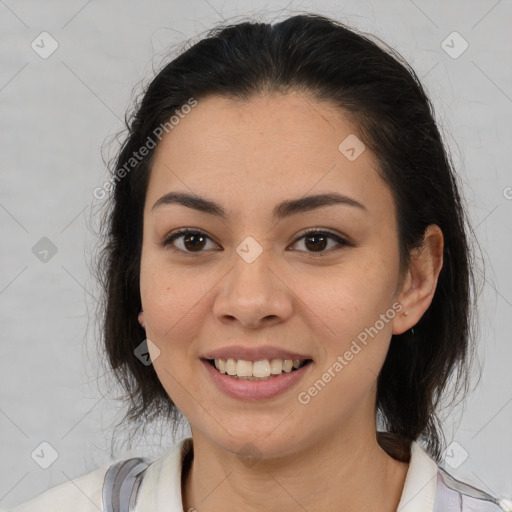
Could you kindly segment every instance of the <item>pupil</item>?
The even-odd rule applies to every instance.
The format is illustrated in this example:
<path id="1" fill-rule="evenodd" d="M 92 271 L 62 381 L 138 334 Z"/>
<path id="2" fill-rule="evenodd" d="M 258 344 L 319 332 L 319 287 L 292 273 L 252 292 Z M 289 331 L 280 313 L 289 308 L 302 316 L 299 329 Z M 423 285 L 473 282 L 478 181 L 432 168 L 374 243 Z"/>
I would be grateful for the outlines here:
<path id="1" fill-rule="evenodd" d="M 185 236 L 184 241 L 185 246 L 188 250 L 189 249 L 191 248 L 187 245 L 189 244 L 191 239 L 198 238 L 203 239 L 201 240 L 203 241 L 198 244 L 200 245 L 192 243 L 192 248 L 202 248 L 201 243 L 205 244 L 204 243 L 204 236 L 203 236 L 199 234 L 189 234 Z"/>
<path id="2" fill-rule="evenodd" d="M 325 249 L 326 237 L 323 235 L 311 235 L 306 238 L 306 245 L 309 247 L 308 241 L 310 241 L 316 238 L 321 240 L 320 245 L 315 243 L 311 244 L 314 250 L 315 249 L 321 249 L 319 250 Z"/>

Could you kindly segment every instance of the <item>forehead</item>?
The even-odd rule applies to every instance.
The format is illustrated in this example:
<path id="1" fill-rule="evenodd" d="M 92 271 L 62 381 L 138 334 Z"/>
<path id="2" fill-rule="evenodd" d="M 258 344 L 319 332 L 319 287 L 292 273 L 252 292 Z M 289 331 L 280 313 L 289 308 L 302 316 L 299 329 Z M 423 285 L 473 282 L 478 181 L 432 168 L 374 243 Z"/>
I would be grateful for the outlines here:
<path id="1" fill-rule="evenodd" d="M 358 153 L 364 148 L 353 125 L 339 108 L 300 93 L 257 95 L 246 101 L 218 96 L 204 98 L 164 136 L 156 149 L 148 189 L 148 203 L 152 204 L 163 194 L 173 189 L 205 196 L 214 196 L 237 210 L 249 207 L 248 200 L 255 204 L 260 200 L 277 202 L 278 198 L 300 197 L 307 194 L 334 191 L 351 196 L 362 203 L 373 203 L 375 208 L 388 210 L 392 203 L 390 191 L 377 172 L 377 160 L 369 149 L 364 149 L 356 159 L 350 159 L 342 152 L 352 145 Z"/>

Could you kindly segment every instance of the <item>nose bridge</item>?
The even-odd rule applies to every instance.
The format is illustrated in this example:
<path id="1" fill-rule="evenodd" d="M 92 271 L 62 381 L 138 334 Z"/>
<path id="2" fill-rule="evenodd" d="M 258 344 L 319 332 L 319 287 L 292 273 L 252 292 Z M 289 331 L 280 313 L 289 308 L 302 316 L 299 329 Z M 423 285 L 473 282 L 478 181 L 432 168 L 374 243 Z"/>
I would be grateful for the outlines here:
<path id="1" fill-rule="evenodd" d="M 237 247 L 233 257 L 233 265 L 231 271 L 226 275 L 222 289 L 216 297 L 214 308 L 215 315 L 219 318 L 234 318 L 246 326 L 258 326 L 259 322 L 286 318 L 291 312 L 292 307 L 290 297 L 285 285 L 277 278 L 271 249 L 264 249 L 253 237 L 248 237 Z"/>
<path id="2" fill-rule="evenodd" d="M 239 281 L 241 292 L 249 286 L 256 285 L 259 289 L 253 289 L 252 293 L 260 293 L 267 290 L 273 285 L 273 281 L 268 275 L 272 275 L 270 268 L 272 264 L 271 250 L 267 247 L 265 250 L 250 237 L 243 241 L 236 249 L 236 254 L 233 259 L 233 269 L 231 279 L 236 282 Z"/>

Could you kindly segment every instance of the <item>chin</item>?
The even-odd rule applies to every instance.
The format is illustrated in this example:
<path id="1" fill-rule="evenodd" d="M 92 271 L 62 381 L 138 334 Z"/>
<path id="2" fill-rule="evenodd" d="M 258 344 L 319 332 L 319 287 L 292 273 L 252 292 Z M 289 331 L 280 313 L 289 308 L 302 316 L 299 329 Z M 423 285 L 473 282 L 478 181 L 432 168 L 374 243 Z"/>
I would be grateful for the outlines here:
<path id="1" fill-rule="evenodd" d="M 273 433 L 272 429 L 266 428 L 259 431 L 253 428 L 248 430 L 236 430 L 231 428 L 228 434 L 225 430 L 209 440 L 213 442 L 220 448 L 237 456 L 249 466 L 259 460 L 268 460 L 288 456 L 297 452 L 301 444 L 286 432 L 279 433 L 277 428 Z"/>

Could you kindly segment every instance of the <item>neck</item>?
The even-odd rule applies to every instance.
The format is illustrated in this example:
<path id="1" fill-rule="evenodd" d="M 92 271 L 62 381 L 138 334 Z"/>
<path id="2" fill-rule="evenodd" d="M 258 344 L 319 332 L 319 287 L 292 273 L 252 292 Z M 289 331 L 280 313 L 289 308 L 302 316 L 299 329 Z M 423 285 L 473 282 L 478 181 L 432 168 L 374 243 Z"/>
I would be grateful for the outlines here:
<path id="1" fill-rule="evenodd" d="M 184 469 L 182 477 L 182 497 L 185 512 L 191 509 L 201 512 L 218 512 L 226 510 L 243 510 L 247 512 L 264 512 L 271 508 L 275 510 L 321 510 L 325 512 L 358 511 L 364 508 L 386 512 L 396 512 L 399 503 L 408 467 L 407 463 L 393 459 L 378 445 L 375 429 L 349 436 L 346 432 L 336 432 L 303 449 L 287 456 L 272 458 L 262 458 L 250 464 L 241 460 L 237 455 L 213 443 L 199 432 L 193 432 L 193 458 Z"/>

